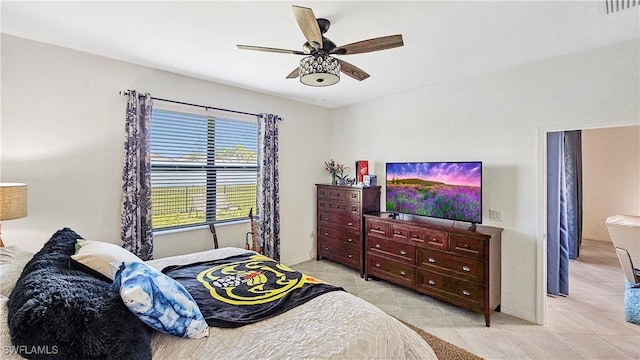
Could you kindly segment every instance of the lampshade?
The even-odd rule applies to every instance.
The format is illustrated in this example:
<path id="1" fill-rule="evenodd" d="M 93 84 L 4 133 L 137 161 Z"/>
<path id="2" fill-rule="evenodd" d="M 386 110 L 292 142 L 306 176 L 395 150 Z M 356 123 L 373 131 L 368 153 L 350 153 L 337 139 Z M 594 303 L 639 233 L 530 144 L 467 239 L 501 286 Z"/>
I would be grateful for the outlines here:
<path id="1" fill-rule="evenodd" d="M 27 216 L 27 185 L 20 183 L 0 183 L 0 221 L 21 218 Z"/>
<path id="2" fill-rule="evenodd" d="M 319 87 L 322 86 L 327 86 L 335 84 L 340 80 L 340 63 L 337 59 L 333 58 L 327 54 L 320 52 L 316 52 L 310 56 L 303 58 L 300 62 L 299 73 L 301 82 L 306 85 Z"/>

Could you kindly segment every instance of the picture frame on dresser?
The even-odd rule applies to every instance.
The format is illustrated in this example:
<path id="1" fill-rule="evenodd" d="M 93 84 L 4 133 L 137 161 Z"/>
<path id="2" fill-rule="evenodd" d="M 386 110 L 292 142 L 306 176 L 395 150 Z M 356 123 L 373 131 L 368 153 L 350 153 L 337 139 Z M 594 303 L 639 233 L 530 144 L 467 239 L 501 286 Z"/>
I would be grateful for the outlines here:
<path id="1" fill-rule="evenodd" d="M 316 248 L 317 260 L 326 258 L 350 267 L 358 271 L 361 277 L 364 277 L 364 220 L 363 215 L 369 213 L 376 213 L 380 211 L 381 186 L 364 187 L 321 184 L 316 184 L 317 201 Z"/>
<path id="2" fill-rule="evenodd" d="M 364 215 L 365 223 L 364 248 L 365 246 L 364 277 L 366 281 L 372 276 L 394 283 L 452 304 L 484 315 L 486 327 L 490 327 L 490 319 L 492 311 L 500 311 L 501 295 L 501 228 L 479 225 L 474 231 L 464 227 L 451 225 L 446 221 L 410 215 L 394 216 L 390 213 L 370 213 Z"/>

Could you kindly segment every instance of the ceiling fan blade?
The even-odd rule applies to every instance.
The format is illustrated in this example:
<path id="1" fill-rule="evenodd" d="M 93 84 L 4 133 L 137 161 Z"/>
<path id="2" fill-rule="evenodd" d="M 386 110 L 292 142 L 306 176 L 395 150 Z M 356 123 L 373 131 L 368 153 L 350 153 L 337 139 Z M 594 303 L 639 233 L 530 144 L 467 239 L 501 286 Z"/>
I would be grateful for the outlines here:
<path id="1" fill-rule="evenodd" d="M 335 48 L 330 51 L 331 54 L 342 55 L 346 55 L 364 53 L 389 49 L 402 46 L 404 45 L 402 35 L 400 34 L 375 38 L 374 38 L 353 43 Z"/>
<path id="2" fill-rule="evenodd" d="M 315 48 L 322 47 L 323 42 L 322 39 L 322 35 L 316 18 L 314 14 L 312 9 L 293 5 L 293 11 L 300 28 L 308 42 L 313 45 L 314 43 L 318 46 Z"/>
<path id="3" fill-rule="evenodd" d="M 343 60 L 338 59 L 339 63 L 340 61 L 341 70 L 343 73 L 359 81 L 361 81 L 369 77 L 370 77 L 370 75 L 361 69 L 352 64 L 349 63 Z"/>
<path id="4" fill-rule="evenodd" d="M 237 48 L 245 50 L 263 51 L 266 52 L 283 53 L 299 55 L 307 55 L 307 54 L 301 51 L 283 49 L 266 47 L 255 46 L 245 45 L 237 45 Z"/>
<path id="5" fill-rule="evenodd" d="M 299 77 L 299 67 L 297 67 L 285 78 L 290 79 L 291 79 Z"/>

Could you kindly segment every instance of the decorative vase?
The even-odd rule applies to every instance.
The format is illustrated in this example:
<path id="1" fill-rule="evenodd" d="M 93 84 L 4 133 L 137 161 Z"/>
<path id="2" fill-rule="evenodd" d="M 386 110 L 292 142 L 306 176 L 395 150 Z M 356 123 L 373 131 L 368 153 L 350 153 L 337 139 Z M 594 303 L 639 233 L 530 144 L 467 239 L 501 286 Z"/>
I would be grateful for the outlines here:
<path id="1" fill-rule="evenodd" d="M 344 179 L 337 179 L 336 184 L 337 185 L 346 185 L 346 180 Z"/>
<path id="2" fill-rule="evenodd" d="M 337 180 L 335 172 L 331 172 L 332 180 L 332 185 L 336 185 L 337 184 Z"/>

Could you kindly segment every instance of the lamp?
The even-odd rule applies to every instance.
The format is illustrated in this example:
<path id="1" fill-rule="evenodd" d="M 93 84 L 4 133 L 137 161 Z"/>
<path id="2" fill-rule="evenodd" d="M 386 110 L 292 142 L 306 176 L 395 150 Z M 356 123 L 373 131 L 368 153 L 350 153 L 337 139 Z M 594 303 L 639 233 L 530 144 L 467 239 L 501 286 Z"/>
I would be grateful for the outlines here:
<path id="1" fill-rule="evenodd" d="M 306 85 L 319 87 L 324 86 L 329 86 L 337 83 L 340 79 L 340 62 L 323 51 L 319 50 L 320 51 L 315 51 L 309 56 L 302 59 L 299 67 L 300 81 Z"/>
<path id="2" fill-rule="evenodd" d="M 27 216 L 27 185 L 20 183 L 0 183 L 0 221 L 21 218 Z M 4 247 L 1 237 L 0 238 L 0 247 Z"/>

